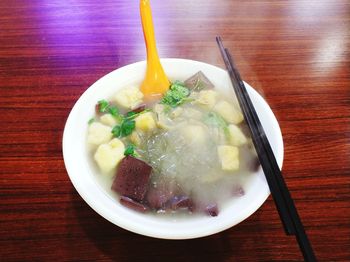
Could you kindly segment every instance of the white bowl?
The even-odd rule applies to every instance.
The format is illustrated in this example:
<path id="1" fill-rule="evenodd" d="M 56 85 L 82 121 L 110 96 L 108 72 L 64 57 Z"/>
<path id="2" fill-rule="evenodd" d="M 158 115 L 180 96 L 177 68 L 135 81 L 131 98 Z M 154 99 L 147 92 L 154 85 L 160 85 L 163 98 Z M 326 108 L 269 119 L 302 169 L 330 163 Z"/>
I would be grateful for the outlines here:
<path id="1" fill-rule="evenodd" d="M 87 122 L 94 114 L 95 103 L 99 100 L 109 98 L 121 88 L 134 84 L 139 84 L 144 77 L 146 62 L 142 61 L 118 69 L 101 78 L 85 91 L 74 106 L 67 120 L 63 136 L 63 155 L 67 171 L 74 186 L 83 199 L 98 213 L 106 219 L 118 226 L 136 233 L 152 237 L 168 239 L 188 239 L 206 236 L 225 230 L 239 223 L 251 215 L 262 205 L 269 195 L 270 191 L 261 168 L 253 177 L 245 190 L 245 195 L 229 203 L 222 209 L 217 217 L 201 216 L 194 216 L 187 219 L 177 219 L 138 213 L 123 206 L 102 188 L 96 178 L 96 170 L 92 168 L 86 146 L 86 138 Z M 229 95 L 235 95 L 226 70 L 201 62 L 182 59 L 161 59 L 165 71 L 170 80 L 184 80 L 200 70 L 210 79 L 217 88 Z M 252 87 L 246 84 L 248 92 L 255 107 L 278 162 L 279 166 L 282 167 L 283 157 L 283 142 L 280 128 L 274 115 L 267 103 Z"/>

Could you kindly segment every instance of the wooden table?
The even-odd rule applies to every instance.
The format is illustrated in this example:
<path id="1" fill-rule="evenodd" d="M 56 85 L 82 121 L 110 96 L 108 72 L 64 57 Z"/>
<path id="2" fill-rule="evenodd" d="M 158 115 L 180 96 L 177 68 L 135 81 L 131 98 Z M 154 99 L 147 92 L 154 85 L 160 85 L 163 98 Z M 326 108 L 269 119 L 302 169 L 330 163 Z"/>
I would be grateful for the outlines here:
<path id="1" fill-rule="evenodd" d="M 210 237 L 184 241 L 173 241 L 153 239 L 128 232 L 108 222 L 92 210 L 82 199 L 73 187 L 67 175 L 62 157 L 61 142 L 65 121 L 75 101 L 93 82 L 114 69 L 145 58 L 145 51 L 139 16 L 138 1 L 117 0 L 93 1 L 49 1 L 1 0 L 0 5 L 0 241 L 0 261 L 146 261 L 203 261 L 301 261 L 302 257 L 294 238 L 285 235 L 271 197 L 256 213 L 235 227 Z M 185 0 L 173 1 L 153 0 L 152 4 L 160 57 L 177 57 L 198 60 L 224 67 L 215 40 L 215 35 L 221 35 L 234 56 L 244 79 L 264 95 L 280 123 L 285 145 L 284 175 L 319 261 L 350 261 L 350 29 L 350 2 L 346 0 L 310 1 L 306 0 L 276 1 Z"/>

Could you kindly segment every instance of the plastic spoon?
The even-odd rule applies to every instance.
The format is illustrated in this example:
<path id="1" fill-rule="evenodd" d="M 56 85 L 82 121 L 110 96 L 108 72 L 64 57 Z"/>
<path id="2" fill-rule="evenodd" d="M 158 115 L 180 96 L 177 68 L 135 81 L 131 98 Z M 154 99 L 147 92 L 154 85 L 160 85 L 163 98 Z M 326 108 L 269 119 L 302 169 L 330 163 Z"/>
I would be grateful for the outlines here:
<path id="1" fill-rule="evenodd" d="M 147 66 L 145 78 L 141 85 L 141 90 L 147 100 L 148 99 L 157 98 L 166 92 L 169 88 L 170 83 L 167 77 L 164 72 L 163 68 L 160 62 L 156 47 L 156 43 L 154 33 L 151 9 L 149 0 L 140 0 L 140 11 L 145 42 L 146 46 L 147 56 Z"/>

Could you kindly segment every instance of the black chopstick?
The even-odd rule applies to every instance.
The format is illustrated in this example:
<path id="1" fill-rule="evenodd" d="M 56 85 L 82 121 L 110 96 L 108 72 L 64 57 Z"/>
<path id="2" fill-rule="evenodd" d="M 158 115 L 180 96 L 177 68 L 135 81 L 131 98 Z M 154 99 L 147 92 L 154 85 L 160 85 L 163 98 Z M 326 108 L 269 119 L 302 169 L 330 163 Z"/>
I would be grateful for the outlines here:
<path id="1" fill-rule="evenodd" d="M 232 84 L 241 108 L 245 119 L 249 127 L 259 160 L 264 171 L 270 190 L 286 232 L 288 235 L 295 234 L 300 248 L 304 257 L 305 261 L 316 261 L 316 258 L 312 249 L 293 201 L 290 194 L 277 163 L 270 145 L 263 128 L 248 94 L 244 84 L 228 50 L 224 48 L 220 37 L 217 37 L 216 39 L 231 79 Z"/>
<path id="2" fill-rule="evenodd" d="M 257 139 L 261 140 L 260 139 L 260 134 L 264 135 L 264 131 L 254 127 L 257 126 L 254 118 L 251 114 L 248 109 L 249 105 L 246 104 L 246 99 L 242 96 L 244 95 L 241 89 L 234 73 L 234 67 L 233 69 L 225 49 L 223 46 L 220 38 L 217 38 L 218 45 L 222 53 L 223 58 L 228 70 L 230 77 L 244 116 L 249 127 L 252 133 L 252 137 L 257 153 L 260 162 L 263 163 L 270 161 L 266 153 L 262 142 L 258 142 Z M 286 233 L 289 235 L 294 234 L 294 225 L 292 221 L 287 207 L 284 202 L 284 198 L 275 178 L 273 174 L 274 172 L 271 165 L 262 165 L 265 175 L 268 179 L 267 180 L 278 211 Z"/>

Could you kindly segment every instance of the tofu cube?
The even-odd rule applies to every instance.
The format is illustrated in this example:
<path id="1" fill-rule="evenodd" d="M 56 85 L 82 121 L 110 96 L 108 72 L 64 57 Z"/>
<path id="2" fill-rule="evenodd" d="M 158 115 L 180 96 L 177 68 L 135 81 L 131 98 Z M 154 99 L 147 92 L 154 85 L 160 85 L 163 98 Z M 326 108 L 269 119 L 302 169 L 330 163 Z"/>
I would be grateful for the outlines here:
<path id="1" fill-rule="evenodd" d="M 214 104 L 215 106 L 217 95 L 218 95 L 217 92 L 216 92 L 212 90 L 203 90 L 199 92 L 198 97 L 196 101 L 196 103 L 200 104 L 208 108 L 213 108 Z"/>
<path id="2" fill-rule="evenodd" d="M 214 108 L 214 111 L 223 117 L 223 119 L 229 123 L 234 124 L 238 124 L 243 121 L 243 116 L 240 110 L 236 109 L 233 104 L 231 104 L 226 101 L 221 101 L 217 103 Z"/>
<path id="3" fill-rule="evenodd" d="M 238 170 L 239 168 L 239 151 L 238 147 L 233 146 L 221 145 L 223 146 L 218 146 L 217 150 L 218 152 L 219 158 L 221 162 L 222 169 L 226 171 L 231 171 Z"/>
<path id="4" fill-rule="evenodd" d="M 114 101 L 119 105 L 125 108 L 130 109 L 134 109 L 138 107 L 143 101 L 143 93 L 138 89 L 140 88 L 135 87 L 131 87 L 125 88 L 119 91 L 114 97 Z"/>
<path id="5" fill-rule="evenodd" d="M 106 125 L 109 126 L 114 127 L 117 123 L 118 125 L 118 123 L 115 117 L 114 117 L 110 114 L 105 114 L 100 117 L 100 121 L 101 123 Z"/>
<path id="6" fill-rule="evenodd" d="M 156 123 L 152 112 L 148 112 L 141 114 L 135 118 L 136 126 L 136 130 L 139 131 L 146 132 L 146 133 L 151 131 L 156 128 Z"/>
<path id="7" fill-rule="evenodd" d="M 232 124 L 228 126 L 229 133 L 230 139 L 230 143 L 234 146 L 240 146 L 246 143 L 247 141 L 247 139 L 243 133 L 238 126 Z"/>
<path id="8" fill-rule="evenodd" d="M 109 126 L 107 126 L 98 122 L 94 122 L 92 123 L 91 123 L 88 129 L 88 137 L 87 139 L 89 144 L 92 145 L 98 145 L 109 142 L 112 138 L 112 136 L 113 136 L 111 132 L 112 128 Z"/>
<path id="9" fill-rule="evenodd" d="M 109 143 L 105 144 L 101 144 L 98 148 L 94 156 L 94 158 L 98 165 L 101 171 L 105 174 L 111 173 L 112 170 L 117 166 L 120 161 L 120 160 L 124 158 L 124 155 L 125 147 L 122 141 L 116 138 L 113 138 Z"/>

